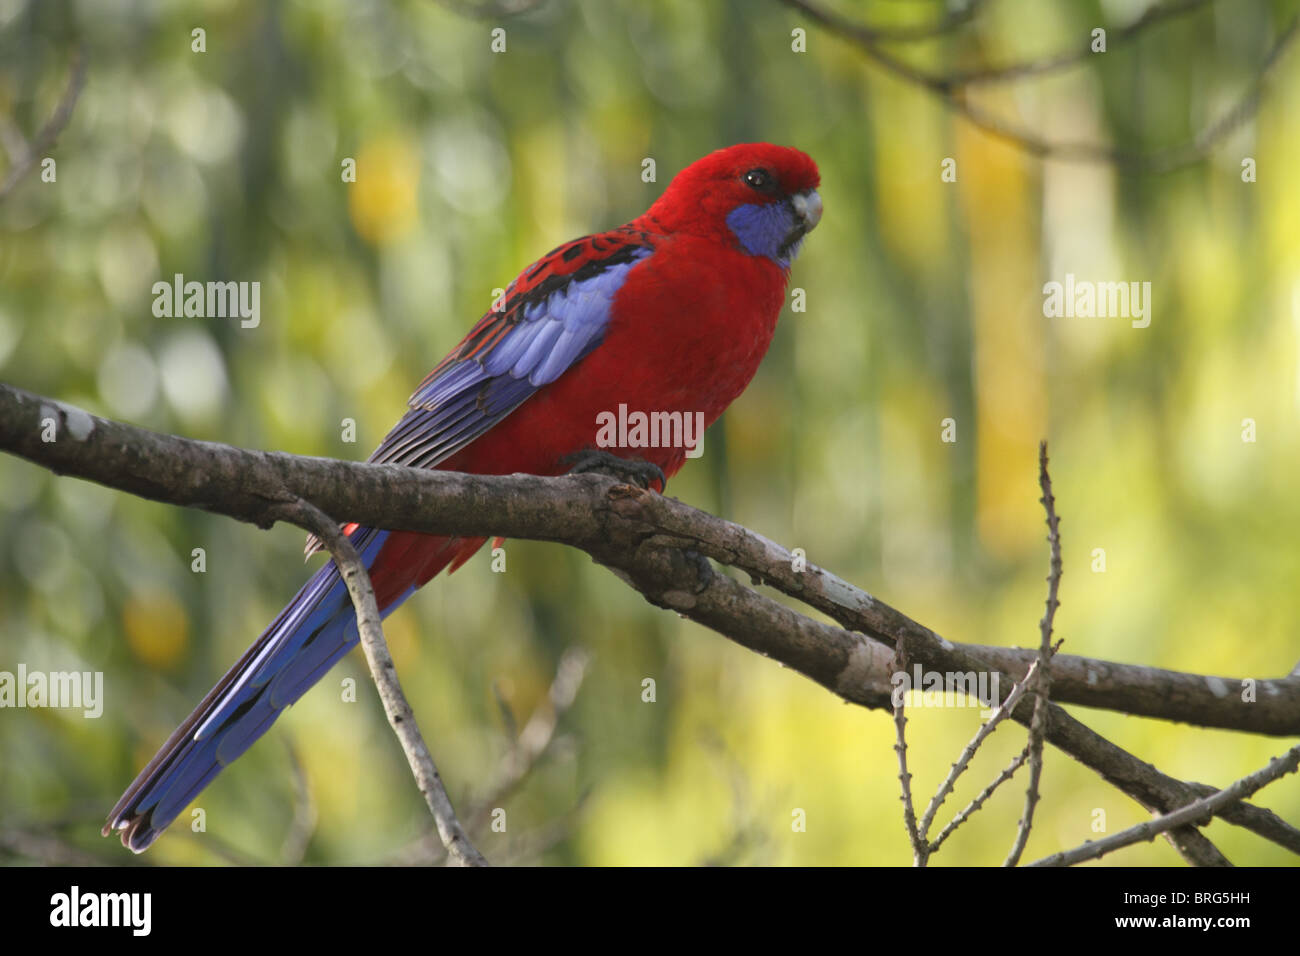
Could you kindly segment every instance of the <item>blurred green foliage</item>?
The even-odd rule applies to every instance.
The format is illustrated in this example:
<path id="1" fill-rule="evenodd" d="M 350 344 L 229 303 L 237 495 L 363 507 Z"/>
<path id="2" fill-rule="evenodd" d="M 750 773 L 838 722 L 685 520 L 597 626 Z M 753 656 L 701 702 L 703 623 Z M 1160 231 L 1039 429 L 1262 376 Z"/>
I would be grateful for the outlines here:
<path id="1" fill-rule="evenodd" d="M 165 432 L 303 454 L 363 458 L 398 416 L 409 392 L 523 266 L 567 238 L 617 225 L 644 210 L 676 170 L 718 146 L 759 139 L 799 146 L 820 162 L 827 215 L 792 271 L 808 311 L 785 315 L 764 368 L 670 491 L 806 553 L 956 641 L 1035 645 L 1047 564 L 1035 462 L 1039 438 L 1050 437 L 1066 564 L 1057 632 L 1075 654 L 1223 675 L 1280 677 L 1297 658 L 1300 407 L 1300 57 L 1281 61 L 1258 113 L 1200 163 L 1168 176 L 1032 158 L 988 136 L 774 1 L 553 0 L 509 21 L 467 19 L 430 0 L 157 3 L 0 0 L 0 116 L 31 136 L 58 103 L 75 43 L 89 50 L 89 82 L 56 149 L 57 182 L 30 177 L 0 207 L 0 380 Z M 386 628 L 405 686 L 458 807 L 474 807 L 508 748 L 498 693 L 522 722 L 544 699 L 564 648 L 589 648 L 594 662 L 549 756 L 505 802 L 508 830 L 479 838 L 488 857 L 574 864 L 691 863 L 899 864 L 908 861 L 889 718 L 846 705 L 809 681 L 645 602 L 583 555 L 548 545 L 508 542 L 506 574 L 492 573 L 487 551 L 394 613 Z M 147 503 L 0 456 L 0 668 L 103 670 L 107 705 L 98 721 L 56 710 L 0 711 L 0 831 L 5 859 L 131 858 L 96 830 L 140 766 L 304 580 L 300 534 Z M 280 860 L 295 811 L 294 750 L 317 814 L 305 861 L 363 863 L 394 859 L 429 832 L 429 820 L 355 652 L 201 797 L 208 832 L 190 833 L 185 815 L 144 859 L 158 864 Z M 981 91 L 982 102 L 1052 137 L 1152 148 L 1190 138 L 1249 83 L 1288 4 L 1215 4 L 1070 71 Z M 1145 4 L 1003 0 L 955 36 L 911 48 L 925 67 L 1010 62 L 1076 47 L 1094 25 L 1128 23 Z M 1177 777 L 1224 784 L 1266 763 L 1280 742 L 1080 710 L 1095 729 Z M 1049 747 L 1041 805 L 1026 860 L 1090 839 L 1100 810 L 1110 833 L 1145 818 L 1131 800 Z M 1041 285 L 1069 273 L 1088 280 L 1152 282 L 1152 325 L 1136 330 L 1123 318 L 1044 318 Z M 261 322 L 154 317 L 150 287 L 173 276 L 261 282 Z M 977 725 L 978 709 L 914 709 L 909 727 L 916 790 L 928 795 Z M 1019 777 L 945 847 L 936 864 L 997 864 L 1009 847 L 1023 796 Z M 1021 730 L 1000 731 L 944 809 L 956 811 L 1024 745 Z M 1288 855 L 1241 830 L 1215 822 L 1207 832 L 1236 863 L 1286 864 Z M 877 2 L 839 7 L 879 23 L 919 16 L 935 5 Z M 1300 821 L 1300 789 L 1286 779 L 1256 801 Z M 1160 841 L 1131 848 L 1106 863 L 1178 863 Z M 358 679 L 358 703 L 343 702 L 339 681 Z M 1258 161 L 1258 183 L 1242 182 L 1242 157 Z M 507 52 L 490 51 L 493 28 L 506 28 Z M 796 26 L 808 29 L 807 53 L 791 51 Z M 957 182 L 940 181 L 943 158 L 956 159 Z M 657 160 L 658 182 L 641 181 L 645 157 Z M 943 419 L 955 419 L 957 442 L 940 441 Z M 191 549 L 202 547 L 207 572 L 191 572 Z M 807 832 L 791 831 L 795 807 L 807 811 Z M 206 53 L 191 51 L 193 29 L 206 30 Z M 357 160 L 357 183 L 341 181 L 346 158 Z"/>

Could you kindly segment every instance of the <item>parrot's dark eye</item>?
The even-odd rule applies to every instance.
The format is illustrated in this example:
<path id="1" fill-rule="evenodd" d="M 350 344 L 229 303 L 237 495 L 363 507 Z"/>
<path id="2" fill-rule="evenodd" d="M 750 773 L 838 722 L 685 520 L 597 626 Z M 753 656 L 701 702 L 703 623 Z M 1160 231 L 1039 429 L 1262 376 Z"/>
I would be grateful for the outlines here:
<path id="1" fill-rule="evenodd" d="M 743 179 L 746 184 L 757 191 L 770 192 L 776 184 L 771 174 L 765 170 L 760 168 L 756 168 L 748 171 L 744 174 Z"/>

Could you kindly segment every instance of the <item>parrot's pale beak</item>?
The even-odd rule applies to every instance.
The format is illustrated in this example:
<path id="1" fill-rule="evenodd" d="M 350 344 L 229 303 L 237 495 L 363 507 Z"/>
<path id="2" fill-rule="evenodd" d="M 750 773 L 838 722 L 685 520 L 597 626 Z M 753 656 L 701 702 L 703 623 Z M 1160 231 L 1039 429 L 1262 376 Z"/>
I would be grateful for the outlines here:
<path id="1" fill-rule="evenodd" d="M 823 209 L 821 197 L 816 190 L 810 189 L 790 196 L 788 202 L 794 214 L 794 226 L 781 245 L 780 254 L 782 258 L 791 259 L 797 253 L 803 237 L 817 225 L 821 218 Z"/>
<path id="2" fill-rule="evenodd" d="M 805 234 L 815 228 L 822 216 L 823 206 L 819 193 L 813 189 L 791 195 L 790 201 L 797 218 L 802 224 L 802 233 Z"/>

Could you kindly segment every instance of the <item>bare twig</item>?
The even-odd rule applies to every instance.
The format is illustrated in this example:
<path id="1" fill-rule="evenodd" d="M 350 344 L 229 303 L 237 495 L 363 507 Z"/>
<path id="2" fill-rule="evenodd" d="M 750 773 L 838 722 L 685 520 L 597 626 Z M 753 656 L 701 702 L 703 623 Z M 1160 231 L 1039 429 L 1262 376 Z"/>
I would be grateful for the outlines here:
<path id="1" fill-rule="evenodd" d="M 953 832 L 983 805 L 1000 785 L 1010 779 L 1028 758 L 1029 751 L 1027 745 L 1020 753 L 993 781 L 950 821 L 929 846 L 929 851 L 932 856 Z"/>
<path id="2" fill-rule="evenodd" d="M 23 156 L 15 158 L 9 170 L 0 184 L 0 203 L 4 200 L 15 187 L 31 170 L 42 156 L 54 143 L 69 121 L 86 79 L 87 58 L 83 48 L 79 47 L 74 51 L 68 83 L 58 105 L 50 118 L 27 147 Z M 11 134 L 9 142 L 14 142 Z"/>
<path id="3" fill-rule="evenodd" d="M 994 711 L 989 720 L 980 726 L 975 735 L 965 748 L 928 805 L 920 824 L 922 838 L 928 838 L 929 829 L 938 810 L 955 785 L 956 781 L 968 766 L 970 761 L 983 742 L 1014 710 L 1034 679 L 1039 667 L 1039 661 L 1035 661 L 1024 678 L 1017 682 L 1008 696 Z M 932 853 L 940 840 L 930 846 Z"/>
<path id="4" fill-rule="evenodd" d="M 1042 441 L 1039 450 L 1039 480 L 1046 517 L 1050 555 L 1047 598 L 1044 615 L 1040 622 L 1041 637 L 1033 686 L 1035 697 L 1028 744 L 1030 769 L 1030 777 L 1016 839 L 1004 865 L 1013 866 L 1018 864 L 1031 830 L 1035 807 L 1039 800 L 1039 787 L 1042 771 L 1042 755 L 1046 726 L 1047 707 L 1050 697 L 1050 664 L 1053 653 L 1052 636 L 1055 612 L 1059 606 L 1058 598 L 1062 567 L 1058 518 L 1048 469 L 1047 442 Z"/>
<path id="5" fill-rule="evenodd" d="M 1093 55 L 1089 46 L 1037 60 L 937 74 L 921 69 L 884 48 L 880 37 L 809 0 L 780 0 L 828 30 L 857 45 L 871 61 L 898 78 L 938 97 L 945 105 L 987 133 L 1031 155 L 1068 161 L 1109 163 L 1136 170 L 1166 173 L 1202 160 L 1214 146 L 1256 113 L 1266 78 L 1296 36 L 1300 18 L 1295 18 L 1285 27 L 1255 71 L 1245 92 L 1231 108 L 1185 142 L 1150 151 L 1135 151 L 1097 142 L 1050 140 L 1025 127 L 1009 121 L 973 103 L 968 94 L 971 87 L 1049 74 L 1079 64 Z M 1206 5 L 1209 0 L 1169 0 L 1154 5 L 1128 25 L 1108 31 L 1109 47 L 1133 38 L 1155 24 Z"/>
<path id="6" fill-rule="evenodd" d="M 945 73 L 942 79 L 954 88 L 1013 81 L 1056 73 L 1093 59 L 1095 55 L 1090 36 L 1072 50 L 1064 51 L 1041 58 L 999 66 L 985 66 Z M 1135 19 L 1121 27 L 1106 27 L 1106 42 L 1108 51 L 1137 38 L 1150 28 L 1161 22 L 1189 14 L 1209 5 L 1210 0 L 1166 0 L 1153 4 Z"/>
<path id="7" fill-rule="evenodd" d="M 893 715 L 896 731 L 895 749 L 899 766 L 899 777 L 904 814 L 904 822 L 913 851 L 914 865 L 918 867 L 925 867 L 927 860 L 927 847 L 917 823 L 911 789 L 911 776 L 907 766 L 906 753 L 907 749 L 905 731 L 906 722 L 905 709 L 905 692 L 900 687 L 895 694 L 893 705 Z M 906 671 L 908 665 L 904 656 L 899 657 L 899 670 Z"/>
<path id="8" fill-rule="evenodd" d="M 294 809 L 289 829 L 281 848 L 281 861 L 283 865 L 296 865 L 302 862 L 317 824 L 318 815 L 315 801 L 305 772 L 295 748 L 290 743 L 286 744 L 292 770 L 294 786 Z"/>
<path id="9" fill-rule="evenodd" d="M 949 13 L 933 27 L 909 28 L 873 28 L 853 21 L 810 0 L 779 0 L 785 5 L 801 13 L 831 32 L 861 47 L 870 57 L 879 61 L 882 56 L 890 62 L 883 64 L 895 72 L 898 61 L 878 48 L 883 44 L 906 40 L 929 39 L 971 20 L 981 4 L 975 3 Z M 922 72 L 903 63 L 911 72 L 908 79 L 935 92 L 948 93 L 965 86 L 1012 81 L 1062 71 L 1095 57 L 1090 37 L 1074 49 L 1031 60 L 998 66 L 984 66 L 939 74 Z M 1208 5 L 1211 0 L 1166 0 L 1149 6 L 1142 14 L 1124 26 L 1106 28 L 1107 48 L 1112 49 L 1133 39 L 1160 22 L 1188 14 Z"/>
<path id="10" fill-rule="evenodd" d="M 1100 857 L 1115 850 L 1144 840 L 1151 841 L 1159 834 L 1179 826 L 1196 823 L 1206 823 L 1216 812 L 1251 795 L 1269 783 L 1297 770 L 1300 765 L 1300 744 L 1280 757 L 1273 759 L 1267 766 L 1219 791 L 1153 820 L 1147 821 L 1098 841 L 1090 841 L 1074 849 L 1049 856 L 1030 864 L 1034 866 L 1066 866 Z"/>
<path id="11" fill-rule="evenodd" d="M 588 651 L 573 646 L 562 654 L 547 696 L 547 703 L 536 708 L 517 737 L 512 736 L 510 749 L 501 764 L 496 779 L 483 797 L 476 801 L 476 809 L 467 814 L 468 827 L 471 832 L 477 831 L 491 815 L 492 810 L 522 782 L 551 747 L 560 718 L 574 703 L 590 661 Z"/>
<path id="12" fill-rule="evenodd" d="M 458 821 L 431 754 L 420 733 L 411 708 L 401 688 L 395 667 L 382 632 L 381 619 L 372 585 L 364 565 L 351 541 L 325 513 L 305 499 L 278 508 L 282 517 L 317 535 L 330 552 L 346 585 L 355 609 L 361 644 L 386 714 L 402 746 L 413 774 L 434 818 L 441 839 L 452 859 L 464 866 L 488 866 L 487 861 L 471 842 Z"/>

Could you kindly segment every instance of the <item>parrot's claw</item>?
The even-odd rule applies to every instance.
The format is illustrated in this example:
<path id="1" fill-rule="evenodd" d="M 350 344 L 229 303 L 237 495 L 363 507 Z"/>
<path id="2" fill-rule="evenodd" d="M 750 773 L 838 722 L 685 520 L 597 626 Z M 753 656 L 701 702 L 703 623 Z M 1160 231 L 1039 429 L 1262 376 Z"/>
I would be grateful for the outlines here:
<path id="1" fill-rule="evenodd" d="M 644 459 L 624 458 L 599 449 L 588 449 L 566 458 L 565 463 L 571 465 L 569 474 L 594 472 L 608 475 L 622 481 L 635 484 L 644 489 L 653 490 L 656 482 L 661 493 L 666 487 L 666 476 L 660 467 Z"/>

